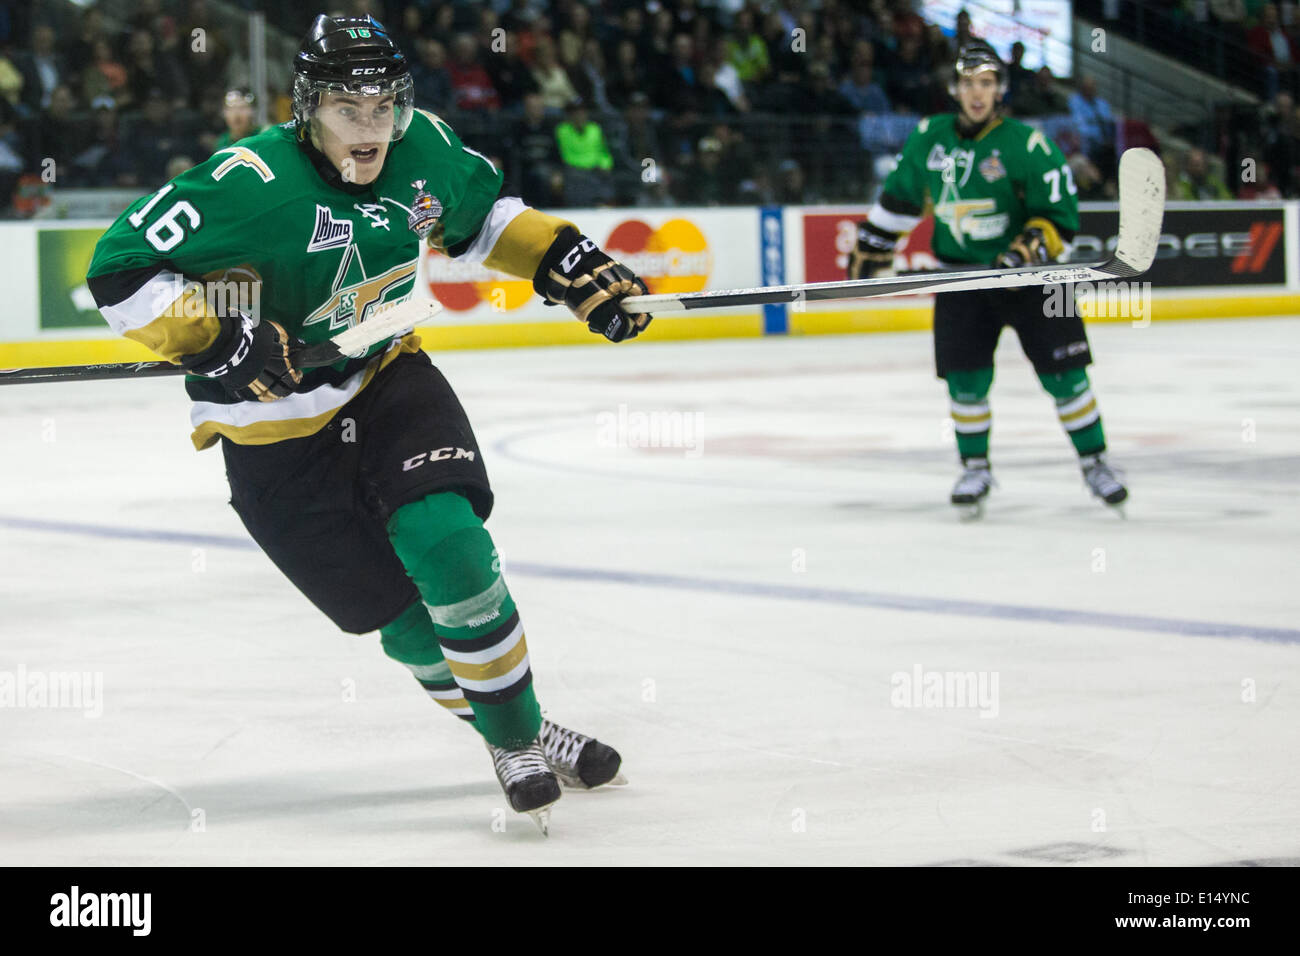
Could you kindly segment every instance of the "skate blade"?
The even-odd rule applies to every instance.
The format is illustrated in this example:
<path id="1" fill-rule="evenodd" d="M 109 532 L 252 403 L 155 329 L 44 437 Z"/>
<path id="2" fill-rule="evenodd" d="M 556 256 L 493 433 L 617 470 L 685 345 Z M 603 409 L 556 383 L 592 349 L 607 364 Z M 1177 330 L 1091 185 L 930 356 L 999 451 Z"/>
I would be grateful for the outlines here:
<path id="1" fill-rule="evenodd" d="M 554 802 L 543 807 L 531 811 L 527 811 L 527 815 L 531 818 L 545 837 L 549 837 L 549 824 L 551 808 L 554 806 Z"/>
<path id="2" fill-rule="evenodd" d="M 955 504 L 954 507 L 957 511 L 960 520 L 964 522 L 976 521 L 983 518 L 985 511 L 985 506 L 982 500 L 974 503 L 966 504 Z"/>

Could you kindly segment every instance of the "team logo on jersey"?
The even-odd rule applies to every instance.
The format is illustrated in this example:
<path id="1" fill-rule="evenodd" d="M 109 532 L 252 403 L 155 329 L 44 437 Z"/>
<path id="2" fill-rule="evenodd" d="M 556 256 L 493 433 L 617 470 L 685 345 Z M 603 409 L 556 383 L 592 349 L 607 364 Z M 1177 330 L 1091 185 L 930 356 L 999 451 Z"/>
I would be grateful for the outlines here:
<path id="1" fill-rule="evenodd" d="M 373 309 L 384 303 L 400 299 L 413 288 L 416 273 L 417 259 L 402 263 L 374 277 L 367 274 L 359 248 L 355 243 L 349 245 L 343 255 L 332 286 L 330 297 L 304 320 L 304 327 L 327 322 L 331 332 L 354 326 L 366 320 Z"/>
<path id="2" fill-rule="evenodd" d="M 936 220 L 946 225 L 954 241 L 960 246 L 965 246 L 967 236 L 976 241 L 993 239 L 1003 234 L 1009 225 L 1009 215 L 1005 213 L 992 214 L 997 208 L 997 202 L 991 198 L 963 200 L 953 184 L 945 184 L 940 200 L 935 206 L 934 213 Z"/>
<path id="3" fill-rule="evenodd" d="M 998 151 L 994 150 L 990 156 L 981 161 L 978 168 L 985 181 L 991 183 L 1005 177 L 1007 172 L 1000 158 Z"/>
<path id="4" fill-rule="evenodd" d="M 417 234 L 421 240 L 425 239 L 443 213 L 443 207 L 439 199 L 425 190 L 426 180 L 417 180 L 410 185 L 416 190 L 408 217 L 408 228 Z"/>
<path id="5" fill-rule="evenodd" d="M 315 227 L 307 248 L 308 253 L 346 247 L 352 242 L 352 220 L 339 220 L 334 218 L 330 209 L 317 203 Z"/>

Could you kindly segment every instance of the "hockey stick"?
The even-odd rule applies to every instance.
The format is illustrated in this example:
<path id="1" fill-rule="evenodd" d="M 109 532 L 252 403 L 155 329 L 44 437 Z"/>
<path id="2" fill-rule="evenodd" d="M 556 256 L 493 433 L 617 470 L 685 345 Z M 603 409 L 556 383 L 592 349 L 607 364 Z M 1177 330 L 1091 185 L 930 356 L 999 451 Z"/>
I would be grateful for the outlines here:
<path id="1" fill-rule="evenodd" d="M 377 308 L 367 320 L 342 332 L 328 340 L 305 348 L 295 358 L 296 367 L 304 369 L 331 365 L 347 357 L 360 354 L 372 346 L 430 320 L 441 311 L 441 305 L 433 300 L 411 300 Z M 186 369 L 166 361 L 123 363 L 15 369 L 0 369 L 0 385 L 35 382 L 84 381 L 125 378 L 152 377 L 184 374 Z"/>
<path id="2" fill-rule="evenodd" d="M 1135 148 L 1124 151 L 1119 164 L 1119 230 L 1114 254 L 1107 260 L 1082 265 L 1045 265 L 1026 268 L 981 269 L 865 279 L 676 294 L 632 296 L 622 300 L 619 306 L 628 311 L 653 313 L 723 307 L 838 300 L 922 292 L 977 290 L 1133 278 L 1147 271 L 1155 257 L 1163 218 L 1165 195 L 1165 170 L 1159 158 L 1149 149 Z"/>

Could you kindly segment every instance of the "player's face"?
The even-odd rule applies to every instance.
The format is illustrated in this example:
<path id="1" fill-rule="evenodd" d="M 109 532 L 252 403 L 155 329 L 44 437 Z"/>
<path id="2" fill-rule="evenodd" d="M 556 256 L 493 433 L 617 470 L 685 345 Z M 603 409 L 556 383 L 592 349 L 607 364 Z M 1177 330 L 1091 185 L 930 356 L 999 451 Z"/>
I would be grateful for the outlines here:
<path id="1" fill-rule="evenodd" d="M 373 182 L 380 174 L 389 146 L 394 124 L 394 95 L 368 96 L 326 93 L 313 116 L 318 148 L 339 171 L 346 181 L 364 184 Z"/>
<path id="2" fill-rule="evenodd" d="M 970 121 L 976 124 L 980 124 L 988 120 L 994 111 L 999 98 L 997 75 L 994 70 L 983 70 L 973 75 L 962 75 L 957 82 L 958 99 L 961 110 Z"/>

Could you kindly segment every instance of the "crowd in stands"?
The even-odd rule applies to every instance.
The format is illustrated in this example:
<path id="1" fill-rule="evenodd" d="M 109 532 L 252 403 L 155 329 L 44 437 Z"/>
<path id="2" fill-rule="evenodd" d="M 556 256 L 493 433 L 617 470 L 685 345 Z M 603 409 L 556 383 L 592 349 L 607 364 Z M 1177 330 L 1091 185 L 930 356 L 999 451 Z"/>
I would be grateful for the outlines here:
<path id="1" fill-rule="evenodd" d="M 503 166 L 513 189 L 537 206 L 862 202 L 880 176 L 873 159 L 895 153 L 872 137 L 868 119 L 929 114 L 953 108 L 947 90 L 955 49 L 970 32 L 969 18 L 959 14 L 955 37 L 919 17 L 909 0 L 346 0 L 334 12 L 375 15 L 386 23 L 410 59 L 417 105 L 443 115 L 468 142 Z M 208 0 L 136 0 L 127 20 L 112 20 L 100 7 L 65 4 L 62 20 L 32 13 L 20 0 L 0 0 L 0 197 L 14 196 L 14 210 L 30 212 L 27 194 L 51 182 L 58 187 L 121 187 L 146 191 L 255 129 L 243 36 L 230 36 L 218 27 Z M 1113 197 L 1117 147 L 1146 144 L 1151 131 L 1118 116 L 1086 75 L 1069 91 L 1045 68 L 1028 70 L 1021 47 L 1011 56 L 1007 111 L 1030 120 L 1056 120 L 1050 131 L 1068 155 L 1084 199 Z M 1273 187 L 1294 196 L 1297 114 L 1281 89 L 1267 118 Z M 287 36 L 301 36 L 315 8 L 275 0 L 255 4 Z M 1263 43 L 1274 52 L 1283 87 L 1289 48 L 1261 23 Z M 287 89 L 276 89 L 269 116 L 275 123 L 289 118 Z M 1187 156 L 1188 187 L 1200 196 L 1199 159 Z"/>

